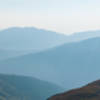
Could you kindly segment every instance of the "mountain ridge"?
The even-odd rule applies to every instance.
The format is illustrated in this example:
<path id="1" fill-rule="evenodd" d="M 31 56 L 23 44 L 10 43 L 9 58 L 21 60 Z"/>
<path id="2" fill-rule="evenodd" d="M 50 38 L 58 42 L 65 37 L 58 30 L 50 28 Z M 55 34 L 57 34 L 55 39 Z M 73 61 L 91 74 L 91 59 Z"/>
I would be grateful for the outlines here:
<path id="1" fill-rule="evenodd" d="M 39 51 L 43 50 L 57 46 L 61 45 L 65 43 L 75 42 L 87 39 L 96 37 L 100 37 L 100 30 L 94 31 L 78 32 L 74 34 L 70 35 L 67 35 L 59 33 L 56 32 L 43 29 L 39 29 L 34 27 L 13 27 L 5 29 L 4 29 L 0 31 L 0 43 L 1 47 L 0 48 L 3 49 L 16 49 L 14 50 L 20 49 L 18 50 L 23 49 L 21 50 L 29 49 L 38 51 L 39 49 Z"/>
<path id="2" fill-rule="evenodd" d="M 91 83 L 87 84 L 87 85 L 80 88 L 75 89 L 68 91 L 67 92 L 55 95 L 49 98 L 48 100 L 99 100 L 100 98 L 100 80 L 96 80 L 98 81 L 95 81 Z"/>
<path id="3" fill-rule="evenodd" d="M 16 58 L 12 59 L 10 59 L 0 62 L 0 72 L 2 73 L 6 73 L 23 75 L 34 76 L 40 79 L 46 80 L 60 85 L 61 86 L 66 86 L 66 82 L 68 85 L 68 87 L 64 87 L 68 89 L 69 89 L 77 87 L 85 84 L 98 78 L 99 78 L 99 68 L 100 62 L 99 64 L 100 52 L 99 54 L 100 46 L 100 38 L 92 38 L 94 39 L 85 40 L 80 42 L 67 44 L 44 52 L 33 54 L 31 54 Z M 47 73 L 49 75 L 44 75 Z M 92 70 L 87 70 L 87 69 L 91 69 Z M 81 76 L 77 75 L 80 74 Z M 93 73 L 96 72 L 96 74 Z M 72 84 L 73 82 L 74 84 L 74 85 Z M 77 80 L 78 79 L 80 80 Z"/>
<path id="4" fill-rule="evenodd" d="M 0 31 L 0 40 L 1 48 L 6 49 L 4 48 L 9 49 L 21 49 L 23 50 L 28 49 L 26 48 L 33 50 L 31 49 L 35 50 L 42 49 L 55 46 L 60 44 L 61 43 L 62 43 L 66 40 L 62 40 L 66 38 L 65 35 L 61 34 L 58 34 L 55 32 L 45 30 L 39 29 L 32 27 L 31 28 L 29 27 L 24 28 L 16 27 L 14 28 L 9 28 L 5 30 Z M 45 42 L 44 40 L 45 38 Z"/>
<path id="5" fill-rule="evenodd" d="M 63 89 L 56 85 L 55 84 L 40 80 L 36 78 L 32 77 L 23 76 L 11 75 L 0 74 L 0 99 L 3 100 L 7 100 L 5 99 L 10 100 L 44 100 L 48 97 L 52 95 L 53 93 L 57 93 L 61 91 L 63 91 Z"/>

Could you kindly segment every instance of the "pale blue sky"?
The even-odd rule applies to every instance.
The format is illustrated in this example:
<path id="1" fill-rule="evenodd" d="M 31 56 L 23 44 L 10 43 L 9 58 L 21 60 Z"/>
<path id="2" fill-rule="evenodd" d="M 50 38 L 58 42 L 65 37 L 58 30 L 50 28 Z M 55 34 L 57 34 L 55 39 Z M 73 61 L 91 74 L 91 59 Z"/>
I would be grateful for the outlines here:
<path id="1" fill-rule="evenodd" d="M 34 26 L 34 27 L 46 29 L 51 30 L 68 34 L 70 34 L 74 32 L 77 32 L 91 30 L 95 30 L 100 29 L 100 0 L 0 0 L 0 29 L 15 26 Z"/>

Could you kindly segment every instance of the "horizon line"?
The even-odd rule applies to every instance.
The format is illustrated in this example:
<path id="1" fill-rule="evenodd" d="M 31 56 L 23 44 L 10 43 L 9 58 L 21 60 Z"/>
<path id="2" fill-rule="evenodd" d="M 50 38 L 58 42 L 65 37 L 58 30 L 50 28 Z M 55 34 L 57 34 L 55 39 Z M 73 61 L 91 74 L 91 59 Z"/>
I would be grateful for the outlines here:
<path id="1" fill-rule="evenodd" d="M 18 28 L 22 29 L 29 28 L 34 28 L 34 29 L 47 31 L 54 32 L 58 34 L 61 34 L 69 36 L 69 35 L 73 35 L 78 33 L 91 32 L 100 31 L 100 29 L 92 29 L 81 31 L 74 32 L 69 34 L 67 34 L 63 32 L 56 32 L 58 31 L 48 29 L 36 27 L 37 26 L 8 26 L 10 27 L 0 28 L 0 31 L 2 31 L 10 29 Z"/>

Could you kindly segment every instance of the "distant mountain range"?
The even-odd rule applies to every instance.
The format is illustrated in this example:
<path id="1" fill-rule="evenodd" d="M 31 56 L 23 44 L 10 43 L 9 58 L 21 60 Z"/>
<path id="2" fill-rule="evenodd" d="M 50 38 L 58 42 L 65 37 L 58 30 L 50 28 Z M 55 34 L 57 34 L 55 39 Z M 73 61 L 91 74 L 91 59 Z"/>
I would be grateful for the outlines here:
<path id="1" fill-rule="evenodd" d="M 20 76 L 4 75 L 0 74 L 0 99 L 5 100 L 5 99 L 10 100 L 44 100 L 52 95 L 62 91 L 62 89 L 58 86 L 60 86 L 66 89 L 66 90 L 78 87 L 100 78 L 100 71 L 99 73 L 100 67 L 100 60 L 99 62 L 100 56 L 100 31 L 83 32 L 74 34 L 69 36 L 54 32 L 40 29 L 37 29 L 33 27 L 31 28 L 20 28 L 16 27 L 0 31 L 0 73 L 7 74 L 24 75 Z M 29 76 L 34 77 L 32 78 L 28 77 L 24 77 L 22 76 Z M 41 81 L 41 80 L 45 80 L 46 81 Z M 47 81 L 49 82 L 44 82 Z"/>
<path id="2" fill-rule="evenodd" d="M 0 49 L 0 60 L 4 60 L 7 59 L 12 58 L 23 55 L 33 52 L 33 51 L 29 51 L 25 50 L 27 51 L 21 50 L 14 50 L 4 49 Z M 36 52 L 34 52 L 34 53 L 35 53 Z"/>
<path id="3" fill-rule="evenodd" d="M 10 28 L 0 31 L 0 48 L 3 49 L 18 50 L 29 50 L 38 51 L 50 48 L 60 44 L 65 43 L 66 39 L 66 36 L 65 35 L 50 31 L 39 29 L 32 27 L 27 27 L 23 28 L 17 27 L 12 27 L 14 28 Z"/>
<path id="4" fill-rule="evenodd" d="M 27 27 L 23 28 L 17 27 L 12 27 L 14 28 L 10 28 L 3 30 L 0 31 L 0 48 L 2 49 L 19 50 L 30 50 L 30 49 L 34 51 L 41 50 L 43 50 L 57 46 L 62 44 L 65 43 L 73 42 L 86 39 L 89 38 L 96 37 L 100 36 L 100 31 L 92 31 L 84 32 L 76 33 L 72 35 L 69 35 L 69 36 L 59 33 L 51 31 L 40 29 L 39 29 L 32 27 Z"/>
<path id="5" fill-rule="evenodd" d="M 19 27 L 12 27 L 14 28 L 10 28 L 3 30 L 0 31 L 0 60 L 2 60 L 14 57 L 19 56 L 33 52 L 31 53 L 34 53 L 39 52 L 62 44 L 65 43 L 66 39 L 66 36 L 65 35 L 50 31 L 39 29 L 32 27 L 21 28 Z"/>
<path id="6" fill-rule="evenodd" d="M 83 85 L 89 82 L 97 79 L 100 78 L 100 71 L 99 73 L 100 67 L 100 60 L 99 62 L 100 56 L 100 38 L 94 38 L 86 40 L 80 42 L 70 43 L 68 45 L 68 43 L 61 46 L 50 49 L 39 53 L 33 54 L 32 53 L 27 55 L 22 56 L 6 60 L 0 62 L 0 72 L 2 73 L 6 73 L 22 75 L 32 76 L 58 84 L 65 87 L 67 89 L 75 88 L 79 86 Z"/>
<path id="7" fill-rule="evenodd" d="M 85 86 L 84 87 L 72 90 L 65 93 L 59 94 L 52 97 L 47 100 L 99 100 L 100 98 L 100 80 L 99 80 L 97 81 L 96 81 Z"/>
<path id="8" fill-rule="evenodd" d="M 6 75 L 0 74 L 0 100 L 47 100 L 45 99 L 56 93 L 58 93 L 63 90 L 63 89 L 58 86 L 57 86 L 54 84 L 39 80 L 35 78 L 22 76 L 10 75 Z"/>
<path id="9" fill-rule="evenodd" d="M 34 53 L 46 50 L 54 47 L 59 46 L 65 43 L 75 42 L 90 38 L 96 37 L 100 37 L 100 31 L 96 31 L 82 32 L 67 36 L 68 35 L 61 34 L 56 32 L 40 29 L 39 29 L 32 27 L 27 27 L 23 28 L 17 27 L 12 27 L 14 28 L 10 28 L 3 30 L 0 31 L 0 55 L 3 55 L 0 58 L 0 60 L 18 56 L 26 54 L 33 52 Z M 2 54 L 2 50 L 4 50 L 3 52 Z"/>

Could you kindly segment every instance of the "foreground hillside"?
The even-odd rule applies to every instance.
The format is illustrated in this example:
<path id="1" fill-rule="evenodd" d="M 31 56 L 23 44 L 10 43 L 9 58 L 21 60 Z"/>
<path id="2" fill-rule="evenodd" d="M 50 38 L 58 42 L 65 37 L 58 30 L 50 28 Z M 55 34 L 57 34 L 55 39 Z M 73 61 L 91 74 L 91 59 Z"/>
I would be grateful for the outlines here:
<path id="1" fill-rule="evenodd" d="M 81 88 L 72 90 L 65 93 L 59 94 L 52 97 L 47 100 L 100 100 L 100 80 L 99 80 L 97 81 L 96 81 Z"/>
<path id="2" fill-rule="evenodd" d="M 30 77 L 17 76 L 11 75 L 6 75 L 0 74 L 0 100 L 44 100 L 48 97 L 52 95 L 61 91 L 62 89 L 59 87 L 53 84 L 43 81 Z"/>

